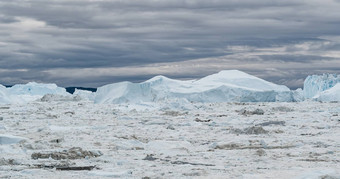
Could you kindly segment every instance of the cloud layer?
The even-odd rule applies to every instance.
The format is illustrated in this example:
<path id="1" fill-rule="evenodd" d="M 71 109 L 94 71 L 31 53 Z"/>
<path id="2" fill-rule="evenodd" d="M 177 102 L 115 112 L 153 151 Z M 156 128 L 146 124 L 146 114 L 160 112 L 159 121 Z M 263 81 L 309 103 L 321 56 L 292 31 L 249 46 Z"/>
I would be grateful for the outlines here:
<path id="1" fill-rule="evenodd" d="M 225 69 L 239 69 L 268 80 L 294 88 L 301 87 L 304 78 L 309 74 L 331 72 L 335 73 L 340 71 L 340 1 L 330 0 L 319 1 L 315 0 L 301 1 L 290 0 L 284 1 L 261 0 L 257 1 L 215 0 L 209 1 L 195 0 L 52 0 L 48 2 L 41 0 L 13 0 L 0 2 L 0 83 L 5 84 L 24 83 L 29 81 L 52 82 L 62 86 L 84 86 L 95 87 L 105 84 L 124 80 L 141 81 L 155 75 L 161 74 L 177 78 L 198 78 Z"/>

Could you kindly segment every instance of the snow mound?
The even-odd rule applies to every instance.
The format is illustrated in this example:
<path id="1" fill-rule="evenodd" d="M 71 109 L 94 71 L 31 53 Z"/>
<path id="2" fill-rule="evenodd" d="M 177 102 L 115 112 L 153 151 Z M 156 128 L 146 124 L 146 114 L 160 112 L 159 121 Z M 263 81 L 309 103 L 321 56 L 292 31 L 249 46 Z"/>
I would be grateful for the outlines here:
<path id="1" fill-rule="evenodd" d="M 97 89 L 95 100 L 95 103 L 129 103 L 156 102 L 166 101 L 169 99 L 182 98 L 192 102 L 229 102 L 233 101 L 250 102 L 263 102 L 286 101 L 293 101 L 293 96 L 290 90 L 286 86 L 278 85 L 272 83 L 248 74 L 237 70 L 231 70 L 227 71 L 222 71 L 216 74 L 211 75 L 198 80 L 193 80 L 183 81 L 171 79 L 163 76 L 157 76 L 151 79 L 141 83 L 121 82 L 103 86 Z"/>
<path id="2" fill-rule="evenodd" d="M 335 86 L 329 89 L 322 92 L 314 97 L 317 101 L 323 101 L 327 102 L 334 101 L 340 101 L 340 83 L 337 83 Z"/>
<path id="3" fill-rule="evenodd" d="M 334 74 L 324 74 L 322 75 L 311 75 L 306 78 L 304 82 L 304 94 L 305 98 L 312 98 L 321 93 L 321 92 L 331 88 L 334 86 L 338 83 L 340 83 L 340 75 Z"/>

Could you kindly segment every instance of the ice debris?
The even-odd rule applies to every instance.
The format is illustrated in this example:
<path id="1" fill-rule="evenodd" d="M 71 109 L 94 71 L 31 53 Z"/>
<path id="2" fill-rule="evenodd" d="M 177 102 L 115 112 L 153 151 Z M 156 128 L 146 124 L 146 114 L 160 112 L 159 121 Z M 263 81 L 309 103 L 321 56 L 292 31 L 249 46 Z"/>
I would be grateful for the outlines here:
<path id="1" fill-rule="evenodd" d="M 86 151 L 79 147 L 74 147 L 68 150 L 64 150 L 59 152 L 45 152 L 47 153 L 41 152 L 37 152 L 32 154 L 31 157 L 33 159 L 46 159 L 51 158 L 55 160 L 70 159 L 80 159 L 88 157 L 98 157 L 102 155 L 103 154 L 99 151 Z"/>

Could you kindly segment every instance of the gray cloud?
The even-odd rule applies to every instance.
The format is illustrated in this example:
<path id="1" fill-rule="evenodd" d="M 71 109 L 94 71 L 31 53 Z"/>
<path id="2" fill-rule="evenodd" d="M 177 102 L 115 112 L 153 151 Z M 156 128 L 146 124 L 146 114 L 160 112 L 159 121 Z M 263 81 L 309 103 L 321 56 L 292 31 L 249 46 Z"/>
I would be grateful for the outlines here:
<path id="1" fill-rule="evenodd" d="M 194 78 L 213 73 L 219 70 L 237 68 L 277 83 L 284 84 L 294 88 L 302 85 L 301 80 L 308 74 L 324 72 L 336 72 L 337 67 L 340 56 L 340 22 L 339 1 L 327 0 L 321 2 L 316 0 L 304 1 L 297 1 L 293 0 L 283 1 L 261 0 L 257 1 L 217 0 L 212 1 L 198 0 L 183 0 L 161 1 L 149 0 L 142 1 L 136 0 L 103 0 L 99 1 L 87 0 L 52 0 L 48 2 L 41 0 L 13 0 L 0 2 L 0 72 L 1 76 L 0 83 L 13 83 L 24 82 L 32 80 L 46 82 L 52 82 L 65 86 L 73 85 L 96 86 L 123 80 L 139 81 L 144 80 L 153 75 L 162 73 L 174 78 Z M 102 69 L 118 70 L 123 68 L 125 73 L 100 73 Z M 180 65 L 184 66 L 182 72 L 175 69 L 162 69 L 169 64 L 174 68 L 181 69 Z M 321 67 L 317 64 L 321 61 L 326 61 L 333 65 Z M 56 72 L 68 71 L 69 78 Z M 4 74 L 1 70 L 9 70 L 13 72 Z M 193 62 L 198 66 L 194 67 L 188 65 Z M 86 69 L 91 69 L 92 77 Z"/>

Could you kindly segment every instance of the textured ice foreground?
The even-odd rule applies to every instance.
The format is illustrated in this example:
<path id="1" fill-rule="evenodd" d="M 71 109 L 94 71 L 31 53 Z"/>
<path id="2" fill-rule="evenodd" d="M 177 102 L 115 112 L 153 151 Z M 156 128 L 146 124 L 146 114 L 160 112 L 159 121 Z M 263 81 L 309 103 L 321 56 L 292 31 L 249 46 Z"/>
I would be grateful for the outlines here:
<path id="1" fill-rule="evenodd" d="M 97 104 L 87 101 L 60 100 L 59 98 L 50 98 L 46 102 L 38 101 L 25 104 L 0 105 L 0 137 L 2 141 L 0 148 L 0 178 L 140 178 L 144 177 L 159 178 L 340 178 L 340 160 L 339 150 L 340 138 L 340 108 L 339 103 L 303 102 L 295 103 L 189 103 L 184 107 L 179 104 L 174 106 L 169 104 L 162 107 L 149 106 L 142 109 L 139 105 L 125 104 Z M 64 167 L 83 167 L 85 166 L 94 167 L 89 171 L 85 170 L 75 171 L 59 171 Z"/>

